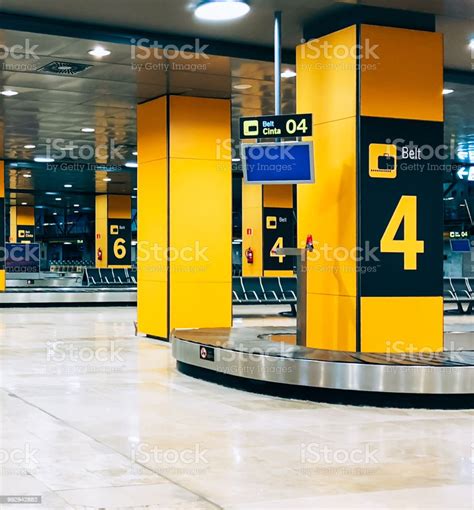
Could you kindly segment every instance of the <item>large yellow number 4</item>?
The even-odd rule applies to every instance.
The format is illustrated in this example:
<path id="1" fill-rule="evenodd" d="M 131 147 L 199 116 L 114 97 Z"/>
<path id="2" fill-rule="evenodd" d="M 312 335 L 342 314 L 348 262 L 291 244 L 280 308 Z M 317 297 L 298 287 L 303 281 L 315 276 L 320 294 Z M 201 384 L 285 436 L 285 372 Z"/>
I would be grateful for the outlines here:
<path id="1" fill-rule="evenodd" d="M 275 250 L 283 248 L 283 237 L 278 237 L 270 252 L 270 257 L 276 257 L 279 259 L 279 263 L 282 264 L 284 260 L 285 256 L 286 255 L 280 255 L 275 253 Z"/>
<path id="2" fill-rule="evenodd" d="M 417 255 L 424 252 L 424 241 L 417 239 L 417 196 L 402 196 L 392 216 L 382 237 L 380 248 L 383 253 L 404 253 L 404 270 L 417 270 Z M 404 239 L 396 241 L 395 237 L 403 220 L 404 224 Z"/>

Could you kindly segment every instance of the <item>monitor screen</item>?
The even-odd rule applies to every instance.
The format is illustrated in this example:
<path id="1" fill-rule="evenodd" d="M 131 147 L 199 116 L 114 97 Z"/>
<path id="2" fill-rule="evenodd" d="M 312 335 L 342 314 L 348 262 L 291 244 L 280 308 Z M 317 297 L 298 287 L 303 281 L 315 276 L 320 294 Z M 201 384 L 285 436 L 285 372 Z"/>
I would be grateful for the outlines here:
<path id="1" fill-rule="evenodd" d="M 5 267 L 7 272 L 28 273 L 40 271 L 40 248 L 39 244 L 31 243 L 21 244 L 23 243 L 7 243 L 5 248 L 6 250 L 6 254 Z"/>
<path id="2" fill-rule="evenodd" d="M 453 252 L 469 252 L 471 251 L 470 240 L 468 239 L 453 239 L 449 242 L 451 243 L 451 248 Z"/>
<path id="3" fill-rule="evenodd" d="M 249 184 L 295 184 L 312 183 L 315 181 L 313 157 L 313 142 L 286 142 L 282 143 L 242 144 L 242 164 L 245 182 Z"/>

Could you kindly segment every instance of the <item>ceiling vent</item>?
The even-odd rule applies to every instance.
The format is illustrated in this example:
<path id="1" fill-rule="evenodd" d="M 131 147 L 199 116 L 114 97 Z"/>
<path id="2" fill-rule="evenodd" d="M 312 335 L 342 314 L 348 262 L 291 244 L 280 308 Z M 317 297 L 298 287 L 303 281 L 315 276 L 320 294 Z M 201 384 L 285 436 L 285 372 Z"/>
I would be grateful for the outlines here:
<path id="1" fill-rule="evenodd" d="M 59 61 L 54 61 L 38 69 L 37 72 L 41 73 L 45 73 L 59 75 L 71 76 L 76 75 L 91 67 L 91 65 L 71 62 Z"/>

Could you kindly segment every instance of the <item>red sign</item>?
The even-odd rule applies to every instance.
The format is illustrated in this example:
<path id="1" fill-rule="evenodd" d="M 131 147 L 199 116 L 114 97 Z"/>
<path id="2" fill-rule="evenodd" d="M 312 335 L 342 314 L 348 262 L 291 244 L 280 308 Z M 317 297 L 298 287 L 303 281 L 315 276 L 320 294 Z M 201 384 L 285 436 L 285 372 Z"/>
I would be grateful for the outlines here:
<path id="1" fill-rule="evenodd" d="M 253 235 L 253 229 L 251 228 L 247 228 L 247 235 Z"/>

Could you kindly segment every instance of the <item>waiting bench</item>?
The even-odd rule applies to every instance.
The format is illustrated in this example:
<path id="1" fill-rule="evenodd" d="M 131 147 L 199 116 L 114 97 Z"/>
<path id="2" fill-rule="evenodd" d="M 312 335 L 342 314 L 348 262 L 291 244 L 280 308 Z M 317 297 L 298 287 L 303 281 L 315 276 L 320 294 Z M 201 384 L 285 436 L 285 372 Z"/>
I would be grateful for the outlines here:
<path id="1" fill-rule="evenodd" d="M 137 286 L 137 274 L 136 270 L 124 268 L 115 269 L 111 268 L 87 268 L 84 270 L 82 283 L 84 286 L 95 287 L 127 286 Z"/>
<path id="2" fill-rule="evenodd" d="M 443 287 L 443 295 L 445 303 L 449 303 L 456 304 L 459 312 L 463 314 L 468 314 L 472 313 L 474 305 L 474 278 L 463 278 L 460 277 L 456 278 L 444 278 Z"/>

